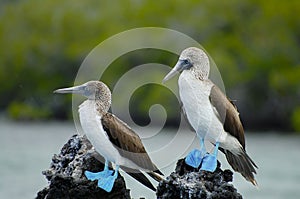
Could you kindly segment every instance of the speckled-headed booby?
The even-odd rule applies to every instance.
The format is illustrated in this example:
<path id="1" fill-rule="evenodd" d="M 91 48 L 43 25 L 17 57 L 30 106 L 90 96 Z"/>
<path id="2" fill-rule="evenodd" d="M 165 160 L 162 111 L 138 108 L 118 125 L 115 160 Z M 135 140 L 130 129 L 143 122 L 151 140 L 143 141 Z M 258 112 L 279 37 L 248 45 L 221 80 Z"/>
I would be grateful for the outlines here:
<path id="1" fill-rule="evenodd" d="M 182 111 L 188 122 L 200 139 L 201 146 L 200 150 L 195 149 L 189 153 L 185 160 L 186 163 L 195 168 L 200 167 L 201 170 L 205 170 L 213 172 L 216 168 L 217 162 L 217 153 L 219 148 L 226 156 L 227 160 L 234 170 L 242 174 L 245 178 L 253 184 L 257 185 L 256 181 L 254 177 L 256 165 L 247 154 L 245 148 L 245 143 L 244 130 L 235 105 L 225 95 L 209 78 L 210 65 L 208 57 L 204 51 L 195 47 L 191 47 L 182 51 L 178 61 L 174 68 L 163 78 L 163 83 L 174 76 L 177 72 L 181 72 L 178 81 L 180 98 L 182 105 Z M 210 154 L 206 152 L 204 144 L 204 139 L 208 140 L 215 145 L 214 153 Z"/>
<path id="2" fill-rule="evenodd" d="M 103 82 L 97 81 L 89 81 L 87 83 L 77 86 L 55 90 L 54 93 L 70 93 L 83 95 L 88 99 L 79 106 L 79 116 L 81 125 L 87 137 L 94 147 L 97 152 L 105 158 L 105 166 L 103 172 L 94 173 L 87 171 L 84 173 L 89 180 L 98 180 L 98 186 L 109 192 L 112 190 L 114 182 L 118 175 L 119 166 L 126 172 L 140 182 L 149 188 L 155 191 L 156 190 L 148 179 L 140 170 L 147 172 L 151 177 L 158 181 L 162 179 L 160 175 L 163 175 L 154 164 L 151 160 L 146 151 L 139 136 L 126 124 L 114 115 L 108 112 L 111 105 L 111 92 L 107 86 Z M 108 168 L 109 162 L 114 163 L 116 166 L 114 172 Z"/>

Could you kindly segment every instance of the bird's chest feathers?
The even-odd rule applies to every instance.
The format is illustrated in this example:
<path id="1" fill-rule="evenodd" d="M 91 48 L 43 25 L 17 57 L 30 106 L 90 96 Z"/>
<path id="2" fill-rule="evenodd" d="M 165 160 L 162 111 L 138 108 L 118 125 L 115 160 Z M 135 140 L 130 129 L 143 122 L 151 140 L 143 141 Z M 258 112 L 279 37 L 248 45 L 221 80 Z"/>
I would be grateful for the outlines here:
<path id="1" fill-rule="evenodd" d="M 179 87 L 179 92 L 180 98 L 182 102 L 183 108 L 190 123 L 197 132 L 201 131 L 203 132 L 208 130 L 212 119 L 213 110 L 209 99 L 210 92 L 212 86 L 206 81 L 202 81 L 198 79 L 192 74 L 184 71 L 180 76 L 178 81 Z"/>
<path id="2" fill-rule="evenodd" d="M 86 101 L 82 103 L 79 107 L 79 114 L 81 125 L 84 131 L 87 135 L 88 136 L 92 136 L 90 135 L 95 134 L 95 131 L 103 128 L 101 124 L 101 117 L 97 111 L 97 110 L 96 106 L 94 102 L 90 100 L 86 100 Z"/>
<path id="3" fill-rule="evenodd" d="M 94 102 L 90 100 L 86 100 L 86 101 L 82 103 L 79 107 L 79 114 L 80 122 L 84 132 L 89 140 L 97 151 L 102 155 L 105 157 L 110 157 L 115 156 L 117 152 L 110 141 L 109 140 L 107 133 L 105 132 L 101 123 L 101 115 L 97 112 L 97 107 Z"/>

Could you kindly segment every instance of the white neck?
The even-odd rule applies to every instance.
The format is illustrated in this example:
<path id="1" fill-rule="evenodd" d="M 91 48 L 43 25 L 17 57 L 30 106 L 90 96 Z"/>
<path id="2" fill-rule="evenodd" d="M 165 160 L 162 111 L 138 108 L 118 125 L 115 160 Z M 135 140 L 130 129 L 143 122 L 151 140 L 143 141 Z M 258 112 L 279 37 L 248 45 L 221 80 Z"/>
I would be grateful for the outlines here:
<path id="1" fill-rule="evenodd" d="M 200 60 L 202 61 L 197 63 L 194 65 L 195 66 L 191 68 L 191 73 L 192 71 L 194 75 L 195 73 L 196 78 L 201 80 L 205 80 L 208 79 L 210 70 L 209 60 L 207 59 L 203 59 L 205 60 Z"/>

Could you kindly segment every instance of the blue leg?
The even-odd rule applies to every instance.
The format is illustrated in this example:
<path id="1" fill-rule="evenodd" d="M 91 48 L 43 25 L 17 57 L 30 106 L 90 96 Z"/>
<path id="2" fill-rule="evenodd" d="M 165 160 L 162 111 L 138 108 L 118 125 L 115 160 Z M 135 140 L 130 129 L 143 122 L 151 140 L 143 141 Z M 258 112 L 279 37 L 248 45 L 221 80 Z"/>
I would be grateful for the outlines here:
<path id="1" fill-rule="evenodd" d="M 202 137 L 200 140 L 201 148 L 200 150 L 196 149 L 192 150 L 186 157 L 185 159 L 185 163 L 194 168 L 198 168 L 201 163 L 203 158 L 206 153 L 205 147 L 204 144 L 204 140 Z"/>
<path id="2" fill-rule="evenodd" d="M 213 154 L 206 154 L 203 159 L 201 169 L 199 170 L 211 171 L 209 172 L 214 172 L 217 166 L 217 156 L 218 152 L 219 142 L 216 142 L 215 148 Z"/>
<path id="3" fill-rule="evenodd" d="M 108 162 L 109 161 L 105 160 L 105 166 L 103 171 L 94 173 L 89 171 L 85 171 L 85 175 L 87 178 L 87 179 L 92 181 L 97 180 L 101 180 L 108 177 L 109 176 L 111 176 L 113 172 L 112 170 L 109 170 L 108 166 Z"/>
<path id="4" fill-rule="evenodd" d="M 99 187 L 106 191 L 107 192 L 111 192 L 112 189 L 115 181 L 118 176 L 119 165 L 117 165 L 115 171 L 114 170 L 114 175 L 111 175 L 106 178 L 104 178 L 100 181 L 99 179 L 98 181 L 98 187 Z"/>

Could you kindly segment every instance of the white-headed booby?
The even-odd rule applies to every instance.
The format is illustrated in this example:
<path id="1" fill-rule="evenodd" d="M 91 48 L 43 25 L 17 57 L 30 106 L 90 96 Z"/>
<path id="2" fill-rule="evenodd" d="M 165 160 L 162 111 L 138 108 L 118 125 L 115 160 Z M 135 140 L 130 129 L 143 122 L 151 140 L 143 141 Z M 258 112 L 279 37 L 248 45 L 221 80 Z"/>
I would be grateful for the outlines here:
<path id="1" fill-rule="evenodd" d="M 219 148 L 226 156 L 227 160 L 234 170 L 240 173 L 249 181 L 253 184 L 257 185 L 256 181 L 254 177 L 256 165 L 247 154 L 245 150 L 245 142 L 243 126 L 240 120 L 238 111 L 232 101 L 227 98 L 223 93 L 209 78 L 209 72 L 210 68 L 209 59 L 204 51 L 195 47 L 191 47 L 182 51 L 178 61 L 174 68 L 167 74 L 163 80 L 165 82 L 174 76 L 177 72 L 181 72 L 178 80 L 180 100 L 181 100 L 183 113 L 191 127 L 197 134 L 200 139 L 201 146 L 201 150 L 196 149 L 190 152 L 184 161 L 191 166 L 205 170 L 213 172 L 216 168 L 217 164 L 217 152 Z M 216 146 L 213 154 L 207 154 L 204 145 L 204 139 L 208 140 Z"/>
<path id="2" fill-rule="evenodd" d="M 83 95 L 88 99 L 79 106 L 79 116 L 81 125 L 87 137 L 94 147 L 97 152 L 105 158 L 105 166 L 103 172 L 94 173 L 87 171 L 84 173 L 89 180 L 98 180 L 98 186 L 109 192 L 112 190 L 114 182 L 118 175 L 119 166 L 126 172 L 140 182 L 149 188 L 155 191 L 155 189 L 152 184 L 140 170 L 147 172 L 151 177 L 158 181 L 162 179 L 160 175 L 163 175 L 154 164 L 151 160 L 146 151 L 139 136 L 126 124 L 108 111 L 111 105 L 111 92 L 107 86 L 103 82 L 97 81 L 89 81 L 87 83 L 77 86 L 55 90 L 54 93 L 70 93 Z M 115 171 L 109 170 L 108 165 L 110 161 L 116 165 Z"/>

